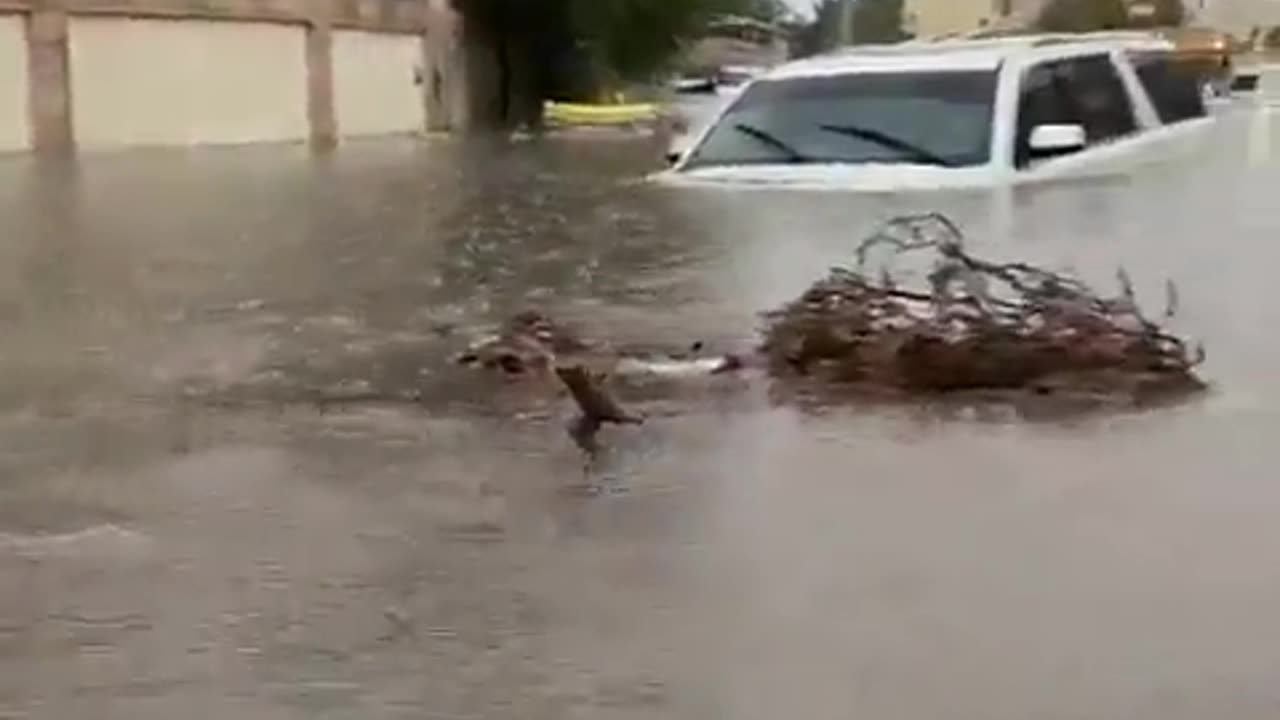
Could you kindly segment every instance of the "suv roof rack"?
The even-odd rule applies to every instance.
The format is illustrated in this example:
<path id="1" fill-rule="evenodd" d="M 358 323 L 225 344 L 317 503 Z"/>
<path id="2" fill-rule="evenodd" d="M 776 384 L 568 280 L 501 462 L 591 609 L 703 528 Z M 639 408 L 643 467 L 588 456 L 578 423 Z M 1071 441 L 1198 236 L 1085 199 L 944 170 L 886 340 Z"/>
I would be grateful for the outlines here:
<path id="1" fill-rule="evenodd" d="M 973 33 L 914 39 L 893 43 L 843 46 L 809 58 L 820 61 L 856 57 L 889 57 L 938 52 L 989 52 L 1014 51 L 1070 45 L 1111 44 L 1133 43 L 1137 44 L 1168 43 L 1168 39 L 1153 31 L 1137 30 L 1100 31 L 1085 33 L 1044 33 L 985 31 L 980 30 Z"/>
<path id="2" fill-rule="evenodd" d="M 1148 41 L 1161 39 L 1159 35 L 1153 32 L 1138 30 L 1115 30 L 1113 31 L 1100 31 L 1088 33 L 1043 33 L 1034 36 L 1033 46 L 1043 46 L 1056 44 L 1085 43 L 1097 41 L 1103 42 L 1110 41 L 1116 42 L 1127 41 Z"/>

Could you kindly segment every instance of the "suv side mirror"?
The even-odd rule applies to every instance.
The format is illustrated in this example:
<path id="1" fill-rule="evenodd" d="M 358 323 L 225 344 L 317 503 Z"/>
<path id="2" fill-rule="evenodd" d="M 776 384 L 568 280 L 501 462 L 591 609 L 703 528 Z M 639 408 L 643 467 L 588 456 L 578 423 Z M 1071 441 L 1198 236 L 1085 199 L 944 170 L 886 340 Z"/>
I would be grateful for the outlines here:
<path id="1" fill-rule="evenodd" d="M 1038 154 L 1056 154 L 1075 151 L 1083 149 L 1087 143 L 1086 133 L 1082 126 L 1074 124 L 1046 124 L 1035 127 L 1029 136 L 1029 146 L 1032 151 Z"/>

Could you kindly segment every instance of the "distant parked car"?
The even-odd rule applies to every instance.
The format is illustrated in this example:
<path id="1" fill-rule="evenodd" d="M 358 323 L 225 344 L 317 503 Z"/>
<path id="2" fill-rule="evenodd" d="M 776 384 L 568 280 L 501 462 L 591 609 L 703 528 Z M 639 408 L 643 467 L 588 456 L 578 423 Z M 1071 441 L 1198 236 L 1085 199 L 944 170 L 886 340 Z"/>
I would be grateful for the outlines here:
<path id="1" fill-rule="evenodd" d="M 767 68 L 759 66 L 737 65 L 726 65 L 719 70 L 716 75 L 717 86 L 731 88 L 741 86 L 767 72 Z"/>

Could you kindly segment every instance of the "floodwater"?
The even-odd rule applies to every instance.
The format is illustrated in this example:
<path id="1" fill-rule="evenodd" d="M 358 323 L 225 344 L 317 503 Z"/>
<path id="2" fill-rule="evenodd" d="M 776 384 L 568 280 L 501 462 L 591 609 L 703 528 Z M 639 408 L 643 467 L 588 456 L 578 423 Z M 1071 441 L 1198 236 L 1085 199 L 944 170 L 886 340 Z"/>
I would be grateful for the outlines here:
<path id="1" fill-rule="evenodd" d="M 325 159 L 289 147 L 90 155 L 72 168 L 7 158 L 0 172 L 0 719 L 300 718 L 889 719 L 1269 720 L 1280 714 L 1280 572 L 1271 555 L 1280 544 L 1280 289 L 1280 113 L 1257 109 L 1225 118 L 1207 151 L 1120 178 L 999 195 L 889 197 L 660 190 L 636 181 L 661 155 L 652 143 L 597 139 L 513 144 L 358 142 Z M 1156 308 L 1166 276 L 1180 286 L 1179 330 L 1204 340 L 1213 393 L 1183 407 L 1136 415 L 1039 424 L 947 419 L 907 410 L 777 407 L 760 387 L 690 391 L 644 427 L 609 432 L 606 480 L 590 492 L 563 426 L 565 401 L 469 376 L 445 363 L 473 329 L 530 304 L 574 321 L 595 336 L 643 346 L 730 345 L 751 339 L 757 312 L 793 295 L 887 216 L 921 208 L 948 211 L 986 254 L 1071 267 L 1101 285 L 1123 264 Z"/>

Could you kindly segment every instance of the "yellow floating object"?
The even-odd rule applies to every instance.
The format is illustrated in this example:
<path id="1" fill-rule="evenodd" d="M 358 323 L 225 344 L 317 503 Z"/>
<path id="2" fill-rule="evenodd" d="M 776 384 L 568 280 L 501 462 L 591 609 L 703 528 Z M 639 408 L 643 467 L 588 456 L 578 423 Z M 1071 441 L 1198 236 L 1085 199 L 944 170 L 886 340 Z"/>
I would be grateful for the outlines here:
<path id="1" fill-rule="evenodd" d="M 545 103 L 545 113 L 548 120 L 570 124 L 624 124 L 652 120 L 658 118 L 659 108 L 655 103 L 602 104 L 568 103 L 549 101 Z"/>

